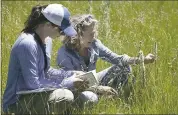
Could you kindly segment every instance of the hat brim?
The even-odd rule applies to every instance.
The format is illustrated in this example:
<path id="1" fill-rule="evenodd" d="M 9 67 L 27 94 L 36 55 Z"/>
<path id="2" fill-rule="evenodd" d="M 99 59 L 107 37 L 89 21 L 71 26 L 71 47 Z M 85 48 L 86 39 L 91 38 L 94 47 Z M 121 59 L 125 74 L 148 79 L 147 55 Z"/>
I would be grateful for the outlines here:
<path id="1" fill-rule="evenodd" d="M 69 26 L 62 31 L 66 34 L 64 35 L 66 35 L 71 37 L 76 35 L 77 34 L 76 30 L 71 26 L 73 25 L 71 25 Z"/>

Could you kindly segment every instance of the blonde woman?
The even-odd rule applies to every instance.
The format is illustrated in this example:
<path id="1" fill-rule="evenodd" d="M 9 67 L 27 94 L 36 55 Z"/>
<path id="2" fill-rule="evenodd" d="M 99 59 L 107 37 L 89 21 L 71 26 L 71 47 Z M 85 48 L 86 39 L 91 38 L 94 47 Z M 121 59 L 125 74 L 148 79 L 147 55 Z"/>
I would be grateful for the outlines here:
<path id="1" fill-rule="evenodd" d="M 97 39 L 97 30 L 98 22 L 94 17 L 93 15 L 89 14 L 84 14 L 82 15 L 77 15 L 72 17 L 71 20 L 72 24 L 77 32 L 77 36 L 70 39 L 72 37 L 65 37 L 63 41 L 64 45 L 58 50 L 57 63 L 60 66 L 66 70 L 74 70 L 87 72 L 96 69 L 96 63 L 99 57 L 100 58 L 114 65 L 98 73 L 97 74 L 98 79 L 100 82 L 100 84 L 106 86 L 110 86 L 116 89 L 120 88 L 121 87 L 128 82 L 128 75 L 131 70 L 130 69 L 130 65 L 132 64 L 136 64 L 140 63 L 140 60 L 136 57 L 131 57 L 125 54 L 123 55 L 119 55 L 111 51 L 111 50 L 101 43 L 101 41 Z M 151 63 L 155 61 L 155 56 L 152 54 L 148 54 L 144 59 L 145 64 Z M 105 88 L 107 87 L 103 87 L 103 91 Z M 108 90 L 108 87 L 107 88 L 106 90 Z"/>

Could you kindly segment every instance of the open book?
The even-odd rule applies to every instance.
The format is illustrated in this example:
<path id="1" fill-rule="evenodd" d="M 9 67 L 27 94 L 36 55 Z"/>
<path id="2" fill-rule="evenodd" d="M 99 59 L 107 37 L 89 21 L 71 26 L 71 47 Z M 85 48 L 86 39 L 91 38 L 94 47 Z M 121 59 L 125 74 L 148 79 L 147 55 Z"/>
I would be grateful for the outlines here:
<path id="1" fill-rule="evenodd" d="M 89 84 L 89 87 L 96 85 L 100 84 L 99 83 L 99 82 L 96 76 L 96 70 L 92 70 L 94 71 L 90 71 L 84 74 L 77 76 L 79 78 L 83 80 L 87 80 L 89 82 L 88 86 Z"/>

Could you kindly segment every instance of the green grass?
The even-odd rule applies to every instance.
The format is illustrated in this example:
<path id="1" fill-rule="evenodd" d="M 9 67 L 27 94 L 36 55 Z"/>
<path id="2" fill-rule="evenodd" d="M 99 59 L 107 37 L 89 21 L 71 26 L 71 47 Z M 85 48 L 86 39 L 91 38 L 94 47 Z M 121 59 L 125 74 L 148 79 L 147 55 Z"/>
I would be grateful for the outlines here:
<path id="1" fill-rule="evenodd" d="M 115 113 L 146 114 L 152 113 L 157 114 L 163 113 L 168 114 L 174 113 L 178 114 L 178 67 L 178 22 L 178 1 L 166 1 L 162 2 L 156 1 L 110 1 L 108 6 L 105 1 L 93 1 L 91 5 L 92 5 L 92 12 L 99 21 L 99 39 L 108 47 L 115 52 L 119 54 L 127 54 L 131 56 L 137 56 L 139 48 L 139 42 L 142 41 L 142 46 L 141 48 L 145 55 L 150 52 L 154 54 L 154 43 L 156 42 L 158 46 L 158 57 L 157 62 L 146 66 L 146 73 L 147 83 L 146 88 L 141 87 L 138 81 L 134 86 L 134 92 L 127 100 L 123 98 L 119 98 L 114 100 L 110 100 L 102 98 L 97 106 L 91 111 L 86 110 L 84 113 L 103 113 L 101 112 L 117 114 Z M 11 48 L 16 39 L 20 32 L 23 28 L 23 24 L 25 21 L 33 5 L 40 4 L 54 3 L 54 1 L 2 1 L 2 37 L 1 41 L 2 49 L 2 64 L 1 68 L 2 82 L 2 94 L 3 94 L 6 83 L 9 59 Z M 89 5 L 88 1 L 67 1 L 59 2 L 57 1 L 55 2 L 60 3 L 69 8 L 72 15 L 79 14 L 88 13 Z M 61 44 L 59 39 L 55 39 L 53 43 L 52 66 L 56 66 L 56 61 L 57 51 Z M 110 66 L 110 64 L 101 60 L 97 61 L 97 72 Z M 136 76 L 137 82 L 140 78 L 138 71 L 138 66 L 133 66 L 134 73 Z"/>

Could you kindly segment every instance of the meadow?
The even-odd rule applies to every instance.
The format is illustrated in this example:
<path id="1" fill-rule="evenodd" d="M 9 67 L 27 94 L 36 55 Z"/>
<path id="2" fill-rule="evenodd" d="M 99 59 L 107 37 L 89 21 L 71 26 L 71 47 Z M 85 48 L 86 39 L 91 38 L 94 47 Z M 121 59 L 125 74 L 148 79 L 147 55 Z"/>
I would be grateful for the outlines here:
<path id="1" fill-rule="evenodd" d="M 138 65 L 132 66 L 133 70 L 133 74 L 135 77 L 136 81 L 133 87 L 134 91 L 127 99 L 122 96 L 115 99 L 107 99 L 103 97 L 96 106 L 91 110 L 85 110 L 82 114 L 95 114 L 99 113 L 112 114 L 120 113 L 129 114 L 178 114 L 178 1 L 109 1 L 111 2 L 103 1 L 94 1 L 90 2 L 86 1 L 19 1 L 2 1 L 1 22 L 1 62 L 1 85 L 2 97 L 6 84 L 8 67 L 11 48 L 24 26 L 24 23 L 31 10 L 32 6 L 39 4 L 60 3 L 67 7 L 71 13 L 71 15 L 88 13 L 92 13 L 99 22 L 99 26 L 98 31 L 99 31 L 98 38 L 110 49 L 118 54 L 127 54 L 130 56 L 137 56 L 140 49 L 143 51 L 144 55 L 152 53 L 157 55 L 157 59 L 153 64 L 145 65 L 146 87 L 142 87 L 141 84 L 140 66 Z M 50 66 L 56 67 L 56 61 L 57 51 L 61 44 L 60 40 L 58 38 L 53 41 L 52 65 Z M 97 61 L 97 71 L 100 71 L 112 65 L 101 60 Z M 141 40 L 141 46 L 139 45 Z"/>

